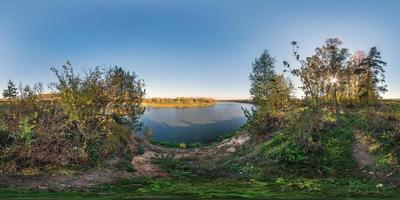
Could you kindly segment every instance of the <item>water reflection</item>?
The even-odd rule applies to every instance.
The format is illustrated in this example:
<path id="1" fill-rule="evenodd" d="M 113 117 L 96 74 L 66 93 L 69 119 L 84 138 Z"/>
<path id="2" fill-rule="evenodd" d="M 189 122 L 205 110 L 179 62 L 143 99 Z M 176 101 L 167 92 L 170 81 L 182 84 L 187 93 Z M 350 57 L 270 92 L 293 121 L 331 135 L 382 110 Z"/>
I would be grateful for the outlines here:
<path id="1" fill-rule="evenodd" d="M 152 129 L 153 133 L 153 140 L 158 141 L 184 142 L 189 143 L 193 143 L 197 142 L 206 143 L 212 142 L 220 136 L 231 132 L 238 129 L 247 121 L 243 113 L 242 108 L 250 108 L 251 104 L 233 103 L 217 103 L 216 105 L 207 107 L 197 108 L 152 108 L 144 114 L 141 119 L 145 126 L 146 127 Z"/>

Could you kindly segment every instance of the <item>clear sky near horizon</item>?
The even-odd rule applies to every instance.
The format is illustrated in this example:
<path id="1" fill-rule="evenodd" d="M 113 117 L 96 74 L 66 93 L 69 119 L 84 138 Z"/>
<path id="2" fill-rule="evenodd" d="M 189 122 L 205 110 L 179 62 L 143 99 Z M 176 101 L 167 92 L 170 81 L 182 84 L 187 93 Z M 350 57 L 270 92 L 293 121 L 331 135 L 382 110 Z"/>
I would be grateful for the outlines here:
<path id="1" fill-rule="evenodd" d="M 251 70 L 251 63 L 266 48 L 277 61 L 277 71 L 282 74 L 283 70 L 282 60 L 288 60 L 293 63 L 290 41 L 295 40 L 299 42 L 302 55 L 307 56 L 328 37 L 339 37 L 350 51 L 363 50 L 367 51 L 373 46 L 377 46 L 387 64 L 386 77 L 389 92 L 383 95 L 386 98 L 400 98 L 400 1 L 392 0 L 310 0 L 306 1 L 286 0 L 272 1 L 238 0 L 203 0 L 199 1 L 173 0 L 139 0 L 135 1 L 121 0 L 111 1 L 95 0 L 41 0 L 35 1 L 23 0 L 0 0 L 0 91 L 4 89 L 9 78 L 28 85 L 39 81 L 47 84 L 56 79 L 48 68 L 61 65 L 69 59 L 80 72 L 97 65 L 108 66 L 118 65 L 135 72 L 145 80 L 148 97 L 203 96 L 221 99 L 236 98 L 248 98 L 249 82 L 248 77 Z M 299 86 L 299 82 L 294 78 L 295 85 Z"/>

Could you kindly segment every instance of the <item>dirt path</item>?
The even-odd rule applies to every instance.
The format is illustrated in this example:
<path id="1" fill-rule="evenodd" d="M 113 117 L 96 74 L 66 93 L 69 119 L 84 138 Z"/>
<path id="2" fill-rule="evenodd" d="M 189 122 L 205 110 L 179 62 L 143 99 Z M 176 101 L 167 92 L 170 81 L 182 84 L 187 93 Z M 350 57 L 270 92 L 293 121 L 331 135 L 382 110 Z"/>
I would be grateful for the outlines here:
<path id="1" fill-rule="evenodd" d="M 201 157 L 212 156 L 217 159 L 223 157 L 224 157 L 237 151 L 238 147 L 239 148 L 251 139 L 250 135 L 246 133 L 242 133 L 222 141 L 221 142 L 211 146 L 207 146 L 199 148 L 189 149 L 178 149 L 168 148 L 156 145 L 149 145 L 148 148 L 156 152 L 159 156 L 164 157 L 178 158 L 189 157 Z"/>
<path id="2" fill-rule="evenodd" d="M 399 182 L 394 177 L 390 177 L 393 175 L 389 173 L 380 167 L 378 167 L 375 161 L 375 156 L 369 152 L 368 148 L 371 144 L 371 143 L 365 135 L 359 131 L 357 129 L 354 134 L 355 142 L 354 140 L 353 148 L 352 152 L 353 156 L 357 163 L 360 171 L 363 176 L 380 180 L 384 182 Z"/>
<path id="3" fill-rule="evenodd" d="M 188 158 L 192 157 L 203 158 L 207 157 L 207 159 L 211 160 L 215 160 L 220 159 L 229 155 L 235 152 L 239 148 L 251 139 L 250 135 L 246 133 L 243 133 L 224 140 L 217 144 L 216 145 L 193 149 L 180 149 L 168 148 L 157 145 L 150 144 L 142 141 L 142 145 L 146 148 L 144 154 L 133 157 L 132 162 L 133 166 L 137 169 L 134 176 L 167 176 L 167 174 L 160 169 L 157 165 L 153 164 L 153 159 L 158 158 Z"/>
<path id="4" fill-rule="evenodd" d="M 134 157 L 131 162 L 135 168 L 136 169 L 135 176 L 158 176 L 160 177 L 167 176 L 167 174 L 161 170 L 158 166 L 152 163 L 152 159 L 159 157 L 159 156 L 156 152 L 152 151 L 146 151 L 144 154 L 140 155 Z"/>
<path id="5" fill-rule="evenodd" d="M 361 134 L 360 132 L 356 131 L 354 136 L 355 140 L 354 144 L 353 142 L 353 147 L 352 154 L 357 163 L 359 168 L 362 169 L 369 168 L 367 167 L 372 167 L 375 165 L 374 156 L 368 152 L 368 143 L 366 137 Z"/>

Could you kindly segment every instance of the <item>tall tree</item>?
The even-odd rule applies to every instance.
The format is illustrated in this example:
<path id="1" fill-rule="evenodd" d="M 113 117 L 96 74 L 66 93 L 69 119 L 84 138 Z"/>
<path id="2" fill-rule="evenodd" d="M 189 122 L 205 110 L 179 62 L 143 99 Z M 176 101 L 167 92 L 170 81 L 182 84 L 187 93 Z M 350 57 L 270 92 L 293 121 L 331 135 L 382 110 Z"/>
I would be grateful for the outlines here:
<path id="1" fill-rule="evenodd" d="M 360 66 L 356 72 L 362 76 L 362 78 L 359 90 L 360 98 L 363 103 L 369 105 L 375 101 L 379 98 L 379 93 L 383 93 L 387 91 L 387 85 L 382 85 L 385 81 L 385 77 L 384 73 L 385 73 L 384 67 L 386 66 L 386 62 L 383 61 L 381 55 L 380 51 L 378 51 L 376 47 L 372 47 L 369 52 L 366 58 L 363 59 L 359 66 Z"/>
<path id="2" fill-rule="evenodd" d="M 284 64 L 294 76 L 299 77 L 303 84 L 302 88 L 305 94 L 307 99 L 310 99 L 314 107 L 318 107 L 325 101 L 329 102 L 333 100 L 337 114 L 339 109 L 339 103 L 338 96 L 340 95 L 342 88 L 340 86 L 343 81 L 343 75 L 346 64 L 347 65 L 349 54 L 347 48 L 341 48 L 342 41 L 336 38 L 331 38 L 326 40 L 324 45 L 315 49 L 315 53 L 305 59 L 301 58 L 298 52 L 299 47 L 296 41 L 292 41 L 293 52 L 296 59 L 300 64 L 300 67 L 296 68 L 292 68 L 290 64 L 286 60 Z"/>
<path id="3" fill-rule="evenodd" d="M 11 80 L 9 80 L 7 84 L 7 90 L 6 88 L 3 92 L 3 97 L 6 98 L 15 98 L 17 95 L 17 89 L 15 83 Z"/>
<path id="4" fill-rule="evenodd" d="M 338 84 L 345 82 L 343 75 L 344 70 L 349 56 L 348 49 L 346 48 L 341 48 L 342 42 L 339 38 L 330 38 L 325 41 L 325 44 L 321 47 L 316 48 L 316 56 L 319 58 L 322 69 L 326 70 L 325 77 L 323 77 L 323 80 L 329 80 L 328 85 L 325 81 L 324 84 L 326 84 L 328 97 L 332 97 L 335 103 L 336 108 L 337 112 L 339 103 L 338 100 L 338 96 L 341 91 Z"/>
<path id="5" fill-rule="evenodd" d="M 268 51 L 265 50 L 252 64 L 252 72 L 250 75 L 251 86 L 250 91 L 255 107 L 251 111 L 245 110 L 245 114 L 249 119 L 250 126 L 255 126 L 255 130 L 263 132 L 273 127 L 279 126 L 280 116 L 289 104 L 293 87 L 289 80 L 285 79 L 283 75 L 277 75 L 275 72 L 275 59 L 269 55 Z"/>
<path id="6" fill-rule="evenodd" d="M 268 105 L 267 101 L 270 96 L 271 98 L 272 87 L 273 85 L 271 84 L 274 79 L 276 75 L 274 70 L 275 66 L 275 59 L 269 55 L 268 51 L 265 50 L 260 57 L 256 59 L 252 65 L 252 73 L 250 74 L 250 78 L 251 84 L 250 93 L 253 97 L 253 102 L 260 107 L 264 107 Z"/>
<path id="7" fill-rule="evenodd" d="M 355 103 L 357 103 L 359 98 L 359 87 L 361 78 L 360 74 L 354 73 L 359 69 L 362 62 L 366 57 L 366 53 L 363 51 L 356 51 L 351 57 L 345 70 L 344 74 L 344 78 L 346 86 L 346 93 L 345 97 L 350 104 Z"/>
<path id="8" fill-rule="evenodd" d="M 367 55 L 362 51 L 358 51 L 350 57 L 348 49 L 341 47 L 342 41 L 336 38 L 326 39 L 325 44 L 315 49 L 315 53 L 305 59 L 301 58 L 298 52 L 299 47 L 297 42 L 292 42 L 293 51 L 296 59 L 300 64 L 300 67 L 294 68 L 285 60 L 284 64 L 294 76 L 299 77 L 302 83 L 302 88 L 306 96 L 306 100 L 311 100 L 313 108 L 320 108 L 325 101 L 330 105 L 335 105 L 336 114 L 339 112 L 339 105 L 345 102 L 351 103 L 360 102 L 369 105 L 377 100 L 380 93 L 387 91 L 385 83 L 384 68 L 386 64 L 381 58 L 381 54 L 375 46 L 371 48 Z"/>

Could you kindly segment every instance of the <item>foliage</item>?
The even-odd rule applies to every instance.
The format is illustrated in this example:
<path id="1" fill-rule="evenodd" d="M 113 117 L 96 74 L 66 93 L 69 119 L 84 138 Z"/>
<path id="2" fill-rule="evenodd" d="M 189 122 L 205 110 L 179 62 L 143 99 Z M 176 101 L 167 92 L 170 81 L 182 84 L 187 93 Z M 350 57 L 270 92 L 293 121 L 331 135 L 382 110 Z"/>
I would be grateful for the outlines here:
<path id="1" fill-rule="evenodd" d="M 383 67 L 387 64 L 381 58 L 380 53 L 376 47 L 371 48 L 367 56 L 363 51 L 358 51 L 350 57 L 348 48 L 341 48 L 342 41 L 336 38 L 331 38 L 326 40 L 325 45 L 316 48 L 314 54 L 304 59 L 300 57 L 298 42 L 292 41 L 293 52 L 294 56 L 300 65 L 298 68 L 293 68 L 286 60 L 284 64 L 290 73 L 293 75 L 300 78 L 302 84 L 301 88 L 304 92 L 306 99 L 312 102 L 311 106 L 320 108 L 327 104 L 331 106 L 335 104 L 336 112 L 339 112 L 339 104 L 343 103 L 350 104 L 355 104 L 359 103 L 366 104 L 372 101 L 376 102 L 380 92 L 386 92 L 386 86 L 379 86 L 378 84 L 384 82 Z"/>
<path id="2" fill-rule="evenodd" d="M 368 105 L 372 103 L 376 103 L 376 99 L 379 97 L 379 93 L 387 91 L 386 85 L 378 85 L 385 82 L 385 78 L 384 73 L 385 71 L 383 67 L 386 66 L 386 62 L 382 61 L 381 54 L 376 47 L 372 47 L 369 52 L 368 55 L 364 58 L 355 72 L 356 73 L 363 77 L 360 82 L 359 95 L 360 100 Z"/>
<path id="3" fill-rule="evenodd" d="M 263 179 L 270 177 L 288 176 L 309 177 L 315 178 L 320 177 L 344 177 L 353 174 L 355 168 L 355 163 L 351 156 L 353 137 L 353 129 L 352 124 L 356 118 L 351 115 L 340 115 L 339 119 L 340 121 L 336 123 L 334 115 L 330 112 L 311 109 L 300 110 L 295 114 L 289 116 L 285 127 L 272 133 L 267 141 L 262 141 L 258 146 L 249 149 L 238 155 L 238 159 L 227 160 L 226 165 L 232 167 L 229 171 L 234 174 L 250 178 Z M 242 155 L 246 159 L 239 159 Z"/>
<path id="4" fill-rule="evenodd" d="M 74 73 L 71 63 L 62 66 L 62 70 L 53 69 L 59 81 L 51 85 L 55 92 L 52 98 L 46 98 L 50 95 L 42 95 L 43 88 L 41 84 L 36 84 L 32 87 L 20 85 L 19 97 L 7 104 L 7 109 L 0 113 L 0 122 L 2 122 L 1 139 L 1 158 L 0 173 L 22 173 L 28 169 L 34 168 L 41 169 L 50 166 L 54 167 L 67 166 L 98 165 L 112 154 L 125 151 L 133 128 L 139 127 L 138 119 L 144 111 L 141 102 L 145 92 L 143 88 L 143 81 L 138 79 L 134 73 L 127 72 L 121 68 L 116 67 L 105 70 L 98 68 L 89 71 L 82 77 Z"/>
<path id="5" fill-rule="evenodd" d="M 299 55 L 299 46 L 297 42 L 292 42 L 293 54 L 301 67 L 293 68 L 288 62 L 284 62 L 286 69 L 295 77 L 299 78 L 302 84 L 301 88 L 306 96 L 297 104 L 292 104 L 291 110 L 280 109 L 285 117 L 279 129 L 272 129 L 276 123 L 271 117 L 276 111 L 277 106 L 271 106 L 275 84 L 271 84 L 276 76 L 273 70 L 274 59 L 265 52 L 253 65 L 253 73 L 250 78 L 252 82 L 250 93 L 253 95 L 256 108 L 248 122 L 251 131 L 272 132 L 270 140 L 254 150 L 255 164 L 261 166 L 279 166 L 275 168 L 270 168 L 260 174 L 279 174 L 289 172 L 300 175 L 313 176 L 336 176 L 350 173 L 355 167 L 355 163 L 352 158 L 353 131 L 358 130 L 365 130 L 365 128 L 354 125 L 359 123 L 361 117 L 346 110 L 341 110 L 340 105 L 364 105 L 371 106 L 373 102 L 377 102 L 380 92 L 386 91 L 386 86 L 379 85 L 384 82 L 384 67 L 386 63 L 382 61 L 380 53 L 374 46 L 367 55 L 360 50 L 351 56 L 348 49 L 341 47 L 342 43 L 338 38 L 329 38 L 322 47 L 317 47 L 314 54 L 304 59 Z M 389 129 L 382 127 L 376 130 L 383 131 L 379 137 L 374 137 L 376 141 L 388 141 L 387 138 L 391 138 L 387 147 L 395 151 L 387 151 L 386 158 L 392 162 L 397 158 L 395 153 L 396 139 L 398 130 L 394 128 Z M 290 89 L 279 95 L 289 99 Z M 379 117 L 375 116 L 372 120 L 378 121 Z M 390 127 L 387 123 L 396 124 L 386 121 L 385 126 Z M 269 126 L 260 126 L 263 122 Z M 378 139 L 385 136 L 387 139 Z M 380 143 L 379 147 L 386 146 Z M 259 122 L 256 127 L 254 122 Z M 261 111 L 263 107 L 267 111 Z M 309 173 L 310 169 L 313 173 Z"/>
<path id="6" fill-rule="evenodd" d="M 317 162 L 315 159 L 321 156 L 322 150 L 321 137 L 317 133 L 326 127 L 326 122 L 322 121 L 321 113 L 315 113 L 310 111 L 299 113 L 299 115 L 291 119 L 291 124 L 288 128 L 284 129 L 280 132 L 275 133 L 270 141 L 267 142 L 263 147 L 263 157 L 290 168 L 302 170 L 304 168 L 311 168 L 318 169 Z"/>
<path id="7" fill-rule="evenodd" d="M 392 173 L 391 174 L 399 176 L 400 174 L 400 126 L 400 101 L 385 101 L 378 106 L 374 106 L 368 110 L 362 110 L 355 114 L 358 116 L 358 121 L 354 124 L 367 138 L 370 144 L 370 151 L 376 155 L 378 164 L 382 167 L 387 168 L 388 174 Z"/>
<path id="8" fill-rule="evenodd" d="M 126 118 L 132 124 L 137 125 L 138 119 L 144 112 L 144 108 L 141 107 L 142 99 L 145 93 L 143 81 L 138 79 L 136 74 L 125 71 L 121 68 L 116 66 L 107 70 L 102 70 L 98 67 L 89 71 L 83 79 L 75 74 L 70 63 L 68 61 L 67 64 L 62 66 L 62 72 L 53 67 L 52 70 L 58 78 L 58 82 L 51 85 L 60 96 L 60 104 L 72 120 L 83 121 L 96 117 L 109 116 L 119 123 L 122 123 Z"/>
<path id="9" fill-rule="evenodd" d="M 33 132 L 34 125 L 32 125 L 28 117 L 24 117 L 20 123 L 17 128 L 17 131 L 12 134 L 11 137 L 14 140 L 18 143 L 21 143 L 26 145 L 30 145 L 33 138 L 34 133 Z"/>
<path id="10" fill-rule="evenodd" d="M 3 97 L 6 98 L 15 98 L 17 95 L 17 89 L 14 82 L 11 80 L 9 80 L 7 84 L 7 90 L 6 88 L 3 92 Z"/>
<path id="11" fill-rule="evenodd" d="M 259 58 L 258 57 L 252 65 L 252 72 L 250 75 L 251 86 L 250 91 L 255 107 L 250 110 L 244 110 L 246 116 L 249 120 L 248 124 L 252 127 L 252 130 L 257 130 L 258 133 L 264 133 L 272 128 L 280 127 L 283 122 L 283 117 L 284 111 L 288 109 L 291 101 L 291 97 L 293 88 L 291 82 L 282 75 L 277 75 L 274 70 L 275 66 L 275 59 L 271 57 L 267 51 L 264 51 Z"/>

